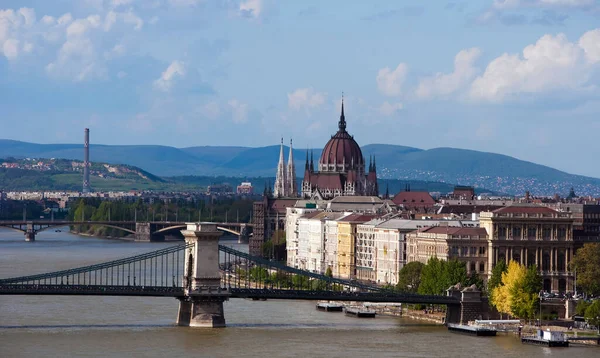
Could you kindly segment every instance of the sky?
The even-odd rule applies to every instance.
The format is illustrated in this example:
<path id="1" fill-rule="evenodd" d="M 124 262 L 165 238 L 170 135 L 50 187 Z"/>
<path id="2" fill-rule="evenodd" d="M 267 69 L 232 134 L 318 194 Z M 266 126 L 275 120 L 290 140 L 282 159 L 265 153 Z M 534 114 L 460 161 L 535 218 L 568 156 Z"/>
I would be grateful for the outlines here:
<path id="1" fill-rule="evenodd" d="M 600 177 L 598 134 L 600 130 L 600 0 L 368 1 L 199 0 L 0 0 L 0 138 L 40 143 L 82 143 L 84 127 L 89 127 L 92 144 L 156 144 L 180 147 L 211 145 L 266 146 L 293 139 L 295 148 L 322 147 L 337 129 L 342 91 L 348 128 L 359 144 L 384 143 L 424 148 L 453 147 L 505 154 L 577 174 Z"/>

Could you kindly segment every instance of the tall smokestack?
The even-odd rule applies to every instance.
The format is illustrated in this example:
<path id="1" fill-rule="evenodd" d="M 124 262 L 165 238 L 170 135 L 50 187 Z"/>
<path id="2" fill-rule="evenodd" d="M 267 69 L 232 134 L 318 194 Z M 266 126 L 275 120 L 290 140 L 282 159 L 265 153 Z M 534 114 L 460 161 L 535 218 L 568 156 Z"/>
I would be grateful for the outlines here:
<path id="1" fill-rule="evenodd" d="M 89 155 L 89 128 L 85 128 L 84 135 L 84 161 L 83 184 L 83 193 L 87 193 L 91 192 L 89 173 L 90 168 Z"/>

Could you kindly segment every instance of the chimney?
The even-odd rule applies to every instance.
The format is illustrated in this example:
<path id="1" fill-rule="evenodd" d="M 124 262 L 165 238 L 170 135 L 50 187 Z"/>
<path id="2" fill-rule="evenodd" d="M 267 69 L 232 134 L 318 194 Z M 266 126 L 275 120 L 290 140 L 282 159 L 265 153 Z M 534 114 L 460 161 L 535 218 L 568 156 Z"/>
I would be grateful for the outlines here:
<path id="1" fill-rule="evenodd" d="M 91 192 L 89 173 L 90 168 L 89 155 L 89 128 L 85 128 L 84 133 L 84 158 L 83 181 L 83 188 L 82 192 L 87 193 Z"/>

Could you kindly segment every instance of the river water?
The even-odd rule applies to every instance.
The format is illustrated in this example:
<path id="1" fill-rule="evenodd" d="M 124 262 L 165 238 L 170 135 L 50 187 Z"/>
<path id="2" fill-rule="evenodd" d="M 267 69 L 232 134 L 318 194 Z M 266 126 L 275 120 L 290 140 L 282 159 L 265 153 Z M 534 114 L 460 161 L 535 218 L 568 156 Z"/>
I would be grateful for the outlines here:
<path id="1" fill-rule="evenodd" d="M 600 357 L 600 347 L 549 348 L 523 345 L 514 336 L 501 336 L 490 338 L 465 336 L 448 332 L 444 328 L 402 318 L 378 316 L 374 319 L 362 319 L 346 316 L 342 313 L 326 313 L 315 310 L 315 301 L 254 301 L 233 299 L 225 303 L 225 311 L 228 327 L 221 329 L 197 329 L 174 326 L 179 302 L 175 299 L 168 298 L 45 296 L 0 296 L 0 357 L 129 357 L 133 356 L 156 357 L 344 357 L 528 357 Z M 107 261 L 165 247 L 175 243 L 139 243 L 77 236 L 64 232 L 49 231 L 38 234 L 37 242 L 27 243 L 21 233 L 0 229 L 0 278 L 47 272 Z M 235 241 L 227 241 L 226 244 L 241 248 Z"/>

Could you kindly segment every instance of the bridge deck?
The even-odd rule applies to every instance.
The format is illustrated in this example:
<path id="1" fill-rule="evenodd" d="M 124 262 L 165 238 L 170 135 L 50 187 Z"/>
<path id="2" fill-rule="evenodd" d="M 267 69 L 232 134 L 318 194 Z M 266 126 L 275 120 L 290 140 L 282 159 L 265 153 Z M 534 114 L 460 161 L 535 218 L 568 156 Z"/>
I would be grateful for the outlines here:
<path id="1" fill-rule="evenodd" d="M 290 300 L 325 300 L 371 302 L 384 302 L 418 304 L 432 304 L 455 305 L 460 303 L 456 298 L 443 296 L 431 296 L 404 294 L 384 291 L 374 292 L 328 291 L 293 290 L 281 289 L 224 288 L 218 293 L 229 293 L 231 298 L 283 299 Z M 30 285 L 11 284 L 7 285 L 0 285 L 0 295 L 73 295 L 120 296 L 180 297 L 184 297 L 184 289 L 180 287 L 130 286 L 67 285 Z"/>

